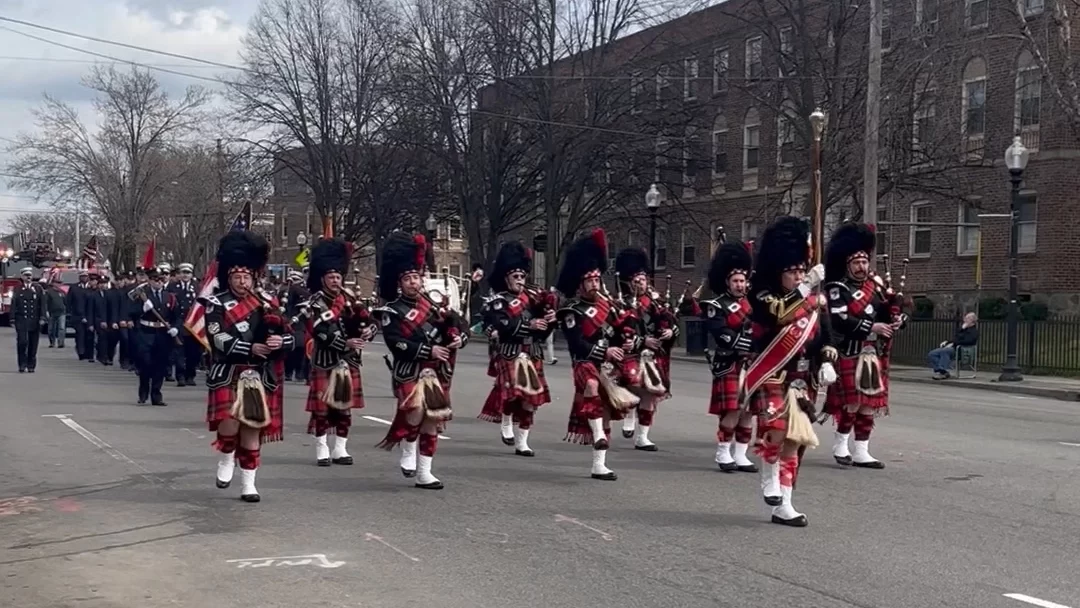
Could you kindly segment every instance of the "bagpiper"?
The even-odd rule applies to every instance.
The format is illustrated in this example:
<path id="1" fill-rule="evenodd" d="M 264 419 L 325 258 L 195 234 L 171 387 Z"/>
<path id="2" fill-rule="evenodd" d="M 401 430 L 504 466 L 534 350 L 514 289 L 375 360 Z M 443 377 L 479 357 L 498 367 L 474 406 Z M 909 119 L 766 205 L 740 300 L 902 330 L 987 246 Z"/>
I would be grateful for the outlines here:
<path id="1" fill-rule="evenodd" d="M 255 485 L 262 444 L 283 440 L 283 410 L 281 402 L 271 397 L 281 381 L 274 373 L 272 357 L 295 346 L 293 338 L 279 312 L 258 294 L 256 283 L 267 262 L 270 247 L 261 235 L 244 231 L 231 231 L 220 240 L 216 256 L 218 285 L 226 289 L 200 300 L 204 307 L 211 363 L 207 375 L 207 421 L 209 430 L 217 434 L 213 447 L 221 454 L 217 465 L 216 486 L 223 489 L 230 486 L 236 463 L 241 469 L 241 499 L 247 502 L 260 502 L 260 496 Z"/>
<path id="2" fill-rule="evenodd" d="M 557 305 L 551 293 L 537 288 L 527 288 L 526 282 L 532 270 L 532 253 L 520 243 L 512 242 L 503 245 L 497 254 L 489 281 L 495 295 L 486 300 L 483 309 L 483 326 L 491 344 L 489 372 L 495 379 L 493 387 L 478 418 L 500 424 L 503 444 L 514 446 L 516 455 L 530 457 L 536 455 L 527 443 L 536 409 L 552 400 L 544 373 L 543 343 L 555 328 L 555 313 Z"/>
<path id="3" fill-rule="evenodd" d="M 835 379 L 835 372 L 826 361 L 835 358 L 835 352 L 827 344 L 828 335 L 823 329 L 819 310 L 824 300 L 813 291 L 824 277 L 824 268 L 819 264 L 809 269 L 808 227 L 802 219 L 790 216 L 779 219 L 765 231 L 760 241 L 753 278 L 753 296 L 751 300 L 751 316 L 758 354 L 747 370 L 744 389 L 753 401 L 753 407 L 758 414 L 758 444 L 755 451 L 762 459 L 762 490 L 765 502 L 772 507 L 772 523 L 804 528 L 809 520 L 792 506 L 792 493 L 798 470 L 800 446 L 816 447 L 818 443 L 812 424 L 818 386 Z"/>
<path id="4" fill-rule="evenodd" d="M 622 333 L 625 310 L 602 292 L 602 276 L 608 265 L 606 235 L 602 229 L 595 229 L 593 233 L 574 242 L 566 251 L 563 265 L 556 282 L 556 288 L 568 298 L 557 314 L 571 356 L 574 396 L 565 441 L 593 447 L 591 478 L 601 480 L 617 480 L 617 474 L 606 466 L 606 457 L 609 446 L 610 421 L 623 419 L 626 412 L 638 403 L 639 399 L 617 383 L 619 374 L 616 368 L 627 355 L 637 351 L 641 341 L 636 335 Z"/>
<path id="5" fill-rule="evenodd" d="M 739 394 L 752 351 L 750 303 L 747 297 L 752 260 L 748 246 L 742 243 L 724 243 L 716 249 L 707 274 L 709 287 L 716 297 L 700 303 L 707 329 L 716 344 L 710 356 L 710 369 L 713 377 L 709 408 L 709 414 L 719 417 L 715 462 L 723 472 L 758 472 L 758 468 L 747 456 L 753 432 L 753 414 L 745 403 L 740 403 Z"/>
<path id="6" fill-rule="evenodd" d="M 645 451 L 658 451 L 657 447 L 649 438 L 658 404 L 668 396 L 669 381 L 664 362 L 670 362 L 670 351 L 679 332 L 673 316 L 661 307 L 658 294 L 649 287 L 650 262 L 645 251 L 639 248 L 626 248 L 619 252 L 615 260 L 619 302 L 631 311 L 636 334 L 643 338 L 640 352 L 627 353 L 620 365 L 622 381 L 640 400 L 637 407 L 628 411 L 623 421 L 623 435 L 628 438 L 635 437 L 634 449 Z"/>
<path id="7" fill-rule="evenodd" d="M 887 343 L 902 324 L 902 320 L 893 318 L 889 304 L 883 293 L 885 287 L 876 282 L 870 271 L 870 258 L 876 251 L 874 231 L 866 224 L 848 223 L 838 228 L 831 237 L 826 254 L 825 277 L 831 327 L 839 357 L 837 366 L 838 382 L 829 389 L 825 404 L 825 412 L 834 418 L 836 426 L 833 447 L 834 458 L 839 464 L 864 468 L 882 469 L 885 465 L 869 453 L 869 440 L 876 416 L 888 414 L 888 370 L 884 360 Z M 854 450 L 849 450 L 849 439 L 854 428 Z"/>
<path id="8" fill-rule="evenodd" d="M 390 451 L 400 443 L 403 451 L 398 465 L 406 478 L 416 478 L 415 487 L 436 490 L 445 486 L 431 471 L 440 433 L 452 416 L 450 392 L 457 350 L 466 344 L 468 337 L 459 316 L 447 307 L 440 294 L 429 294 L 424 291 L 422 275 L 425 267 L 426 241 L 422 235 L 411 236 L 395 231 L 384 243 L 379 271 L 379 295 L 386 304 L 374 310 L 392 357 L 392 385 L 397 404 L 394 418 L 387 434 L 377 446 Z"/>
<path id="9" fill-rule="evenodd" d="M 315 437 L 317 466 L 352 465 L 353 460 L 346 447 L 352 420 L 351 410 L 364 408 L 364 400 L 361 374 L 362 350 L 375 333 L 375 327 L 365 306 L 343 286 L 343 278 L 347 274 L 352 254 L 351 245 L 340 239 L 322 239 L 310 251 L 310 272 L 308 276 L 308 288 L 313 295 L 308 303 L 309 334 L 313 342 L 309 388 L 306 409 L 310 414 L 308 432 Z M 327 442 L 328 432 L 335 435 L 332 451 Z"/>

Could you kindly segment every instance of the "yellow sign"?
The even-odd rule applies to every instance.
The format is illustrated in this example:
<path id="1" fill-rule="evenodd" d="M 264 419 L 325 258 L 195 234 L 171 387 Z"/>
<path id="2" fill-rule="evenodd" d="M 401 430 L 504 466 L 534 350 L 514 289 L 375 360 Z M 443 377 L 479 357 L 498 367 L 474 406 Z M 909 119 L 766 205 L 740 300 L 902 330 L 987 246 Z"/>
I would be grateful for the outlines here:
<path id="1" fill-rule="evenodd" d="M 295 264 L 301 268 L 309 265 L 309 258 L 310 256 L 309 249 L 305 248 L 294 258 Z"/>

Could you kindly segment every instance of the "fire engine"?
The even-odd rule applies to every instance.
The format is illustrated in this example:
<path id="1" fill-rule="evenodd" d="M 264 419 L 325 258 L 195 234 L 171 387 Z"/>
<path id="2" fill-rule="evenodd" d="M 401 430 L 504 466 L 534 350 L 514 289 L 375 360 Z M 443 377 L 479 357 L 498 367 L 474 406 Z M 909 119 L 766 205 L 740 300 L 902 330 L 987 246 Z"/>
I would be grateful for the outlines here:
<path id="1" fill-rule="evenodd" d="M 53 276 L 59 275 L 64 284 L 61 288 L 65 293 L 70 285 L 77 283 L 78 273 L 72 263 L 71 252 L 67 250 L 57 251 L 49 242 L 31 242 L 21 252 L 8 248 L 0 249 L 0 326 L 11 326 L 10 310 L 13 292 L 21 282 L 20 271 L 28 265 L 33 269 L 33 280 L 40 280 L 43 276 L 50 281 Z"/>

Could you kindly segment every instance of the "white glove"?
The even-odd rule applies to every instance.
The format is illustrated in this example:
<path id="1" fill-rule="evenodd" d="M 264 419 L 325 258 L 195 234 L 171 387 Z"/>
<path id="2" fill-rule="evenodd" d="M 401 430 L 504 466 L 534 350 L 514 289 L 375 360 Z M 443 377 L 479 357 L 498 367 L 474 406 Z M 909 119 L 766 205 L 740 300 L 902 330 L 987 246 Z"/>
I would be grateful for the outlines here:
<path id="1" fill-rule="evenodd" d="M 168 328 L 168 333 L 170 337 L 176 337 L 178 334 L 178 330 L 175 328 Z"/>
<path id="2" fill-rule="evenodd" d="M 808 270 L 803 281 L 812 288 L 817 286 L 825 279 L 825 270 L 823 264 L 818 264 Z"/>
<path id="3" fill-rule="evenodd" d="M 153 302 L 148 299 L 144 301 L 143 310 L 143 312 L 148 312 L 154 309 L 154 307 Z"/>
<path id="4" fill-rule="evenodd" d="M 819 371 L 819 385 L 823 387 L 831 385 L 836 382 L 838 378 L 835 370 L 832 364 L 828 362 L 824 362 Z"/>

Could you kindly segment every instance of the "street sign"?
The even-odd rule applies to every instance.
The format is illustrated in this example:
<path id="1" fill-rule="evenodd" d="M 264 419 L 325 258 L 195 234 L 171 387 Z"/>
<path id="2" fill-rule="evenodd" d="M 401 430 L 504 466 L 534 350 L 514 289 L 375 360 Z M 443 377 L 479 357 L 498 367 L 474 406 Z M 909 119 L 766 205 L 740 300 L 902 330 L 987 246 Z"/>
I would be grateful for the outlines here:
<path id="1" fill-rule="evenodd" d="M 536 235 L 533 239 L 533 248 L 534 252 L 541 253 L 546 252 L 547 244 L 547 234 Z"/>
<path id="2" fill-rule="evenodd" d="M 296 265 L 302 268 L 309 265 L 309 250 L 305 248 L 294 258 Z"/>

